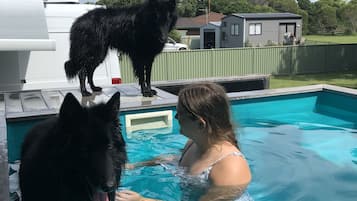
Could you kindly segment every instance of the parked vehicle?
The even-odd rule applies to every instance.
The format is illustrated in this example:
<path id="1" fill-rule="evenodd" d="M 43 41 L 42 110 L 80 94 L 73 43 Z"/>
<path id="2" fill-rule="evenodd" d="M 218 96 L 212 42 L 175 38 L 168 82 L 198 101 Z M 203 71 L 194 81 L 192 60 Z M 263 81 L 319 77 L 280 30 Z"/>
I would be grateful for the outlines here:
<path id="1" fill-rule="evenodd" d="M 166 42 L 163 50 L 164 51 L 175 51 L 188 50 L 188 46 L 185 44 L 181 43 L 177 43 L 176 41 L 169 37 L 167 43 Z"/>
<path id="2" fill-rule="evenodd" d="M 64 67 L 64 62 L 68 60 L 70 44 L 69 39 L 70 28 L 75 19 L 88 11 L 99 7 L 99 5 L 87 4 L 80 4 L 78 0 L 19 0 L 15 1 L 7 1 L 10 3 L 2 5 L 4 8 L 0 9 L 0 26 L 9 27 L 5 32 L 0 33 L 0 91 L 19 90 L 26 90 L 50 88 L 61 88 L 74 87 L 79 85 L 79 81 L 68 81 L 65 74 Z M 97 69 L 94 76 L 94 80 L 96 84 L 104 86 L 121 83 L 121 78 L 118 54 L 115 50 L 109 50 L 107 57 Z M 53 48 L 47 48 L 38 47 L 43 41 L 56 47 Z M 22 40 L 26 40 L 32 46 L 24 46 Z M 33 17 L 33 13 L 37 13 L 36 17 Z M 20 24 L 23 26 L 9 26 Z M 18 6 L 22 2 L 24 6 Z M 27 24 L 23 25 L 25 21 Z M 42 41 L 37 39 L 43 39 Z"/>

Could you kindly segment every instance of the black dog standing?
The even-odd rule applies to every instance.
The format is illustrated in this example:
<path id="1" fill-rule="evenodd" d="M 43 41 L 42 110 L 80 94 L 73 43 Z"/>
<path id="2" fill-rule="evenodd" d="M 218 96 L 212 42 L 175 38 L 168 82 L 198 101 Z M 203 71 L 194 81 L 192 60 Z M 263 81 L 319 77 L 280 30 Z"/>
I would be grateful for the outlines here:
<path id="1" fill-rule="evenodd" d="M 20 186 L 22 201 L 115 201 L 115 192 L 119 185 L 122 170 L 127 159 L 124 139 L 121 134 L 120 124 L 118 118 L 120 100 L 120 93 L 118 92 L 105 104 L 100 104 L 89 108 L 83 107 L 80 104 L 72 94 L 67 94 L 62 104 L 58 117 L 54 117 L 44 121 L 33 127 L 27 135 L 22 146 L 19 176 Z"/>
<path id="2" fill-rule="evenodd" d="M 71 44 L 70 51 L 70 60 L 65 63 L 65 69 L 67 78 L 71 79 L 78 75 L 80 82 L 80 89 L 83 96 L 87 96 L 92 95 L 86 89 L 85 84 L 86 76 L 90 86 L 93 91 L 101 91 L 101 88 L 94 85 L 93 80 L 93 74 L 96 68 L 105 58 L 107 54 L 108 48 L 113 48 L 128 55 L 132 62 L 135 76 L 139 79 L 139 83 L 143 96 L 149 97 L 156 95 L 156 91 L 151 89 L 151 76 L 152 64 L 155 58 L 162 50 L 168 38 L 168 34 L 173 28 L 177 20 L 176 7 L 176 0 L 147 0 L 144 4 L 129 7 L 119 8 L 98 8 L 90 11 L 77 19 L 72 25 L 70 37 Z"/>

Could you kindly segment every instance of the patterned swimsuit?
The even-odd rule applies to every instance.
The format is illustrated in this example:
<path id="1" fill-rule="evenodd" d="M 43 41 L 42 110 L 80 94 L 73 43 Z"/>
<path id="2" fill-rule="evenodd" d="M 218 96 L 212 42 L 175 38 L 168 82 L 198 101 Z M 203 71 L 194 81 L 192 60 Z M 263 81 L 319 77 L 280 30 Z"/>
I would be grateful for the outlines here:
<path id="1" fill-rule="evenodd" d="M 244 156 L 241 152 L 237 151 L 224 155 L 215 161 L 210 165 L 201 173 L 197 175 L 189 175 L 186 173 L 188 169 L 182 168 L 176 168 L 172 173 L 177 176 L 181 178 L 182 198 L 181 200 L 186 201 L 195 201 L 199 200 L 199 197 L 205 193 L 208 189 L 210 186 L 209 175 L 211 170 L 215 164 L 227 157 L 230 156 L 244 157 Z M 235 199 L 234 201 L 253 201 L 253 198 L 249 195 L 247 191 L 245 191 L 242 195 Z M 181 156 L 181 158 L 178 163 L 178 165 L 181 161 L 181 160 L 185 153 L 193 143 L 191 143 L 184 151 Z M 169 168 L 163 164 L 161 165 L 166 169 L 172 169 L 173 168 Z"/>

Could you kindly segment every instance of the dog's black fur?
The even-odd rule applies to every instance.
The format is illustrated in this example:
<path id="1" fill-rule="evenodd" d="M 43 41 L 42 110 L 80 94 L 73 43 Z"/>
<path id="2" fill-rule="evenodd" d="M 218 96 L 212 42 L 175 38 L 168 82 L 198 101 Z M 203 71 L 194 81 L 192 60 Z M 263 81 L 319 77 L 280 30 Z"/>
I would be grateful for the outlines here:
<path id="1" fill-rule="evenodd" d="M 64 100 L 60 110 L 59 116 L 51 118 L 33 127 L 28 134 L 22 146 L 19 178 L 22 201 L 101 201 L 108 197 L 110 201 L 115 201 L 115 191 L 119 184 L 122 170 L 127 159 L 124 139 L 121 134 L 120 124 L 118 118 L 120 93 L 118 92 L 105 104 L 100 104 L 89 108 L 83 107 L 80 104 L 72 94 L 67 94 Z"/>
<path id="2" fill-rule="evenodd" d="M 90 11 L 77 19 L 72 25 L 70 37 L 71 44 L 70 51 L 70 60 L 65 63 L 65 69 L 68 80 L 74 77 L 78 74 L 80 82 L 80 89 L 83 96 L 87 96 L 92 95 L 86 90 L 85 83 L 86 76 L 90 86 L 93 91 L 101 91 L 101 88 L 94 85 L 93 80 L 93 74 L 95 69 L 105 58 L 107 54 L 108 48 L 113 48 L 123 53 L 128 54 L 132 62 L 135 76 L 139 79 L 139 83 L 143 96 L 152 96 L 156 94 L 156 91 L 151 89 L 151 70 L 154 59 L 162 50 L 168 38 L 168 34 L 173 28 L 177 20 L 176 7 L 176 0 L 149 0 L 142 4 L 129 7 L 119 8 L 98 8 Z"/>

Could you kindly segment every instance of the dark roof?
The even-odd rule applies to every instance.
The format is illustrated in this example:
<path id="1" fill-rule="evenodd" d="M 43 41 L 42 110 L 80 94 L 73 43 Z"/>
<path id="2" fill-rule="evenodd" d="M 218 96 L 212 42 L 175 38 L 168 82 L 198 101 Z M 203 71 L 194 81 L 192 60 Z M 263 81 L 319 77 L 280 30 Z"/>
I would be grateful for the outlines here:
<path id="1" fill-rule="evenodd" d="M 249 20 L 263 19 L 267 19 L 265 20 L 272 19 L 302 19 L 302 16 L 300 15 L 295 14 L 291 13 L 235 13 L 230 15 L 231 16 L 235 16 L 240 18 L 251 19 Z"/>
<path id="2" fill-rule="evenodd" d="M 199 28 L 204 25 L 211 21 L 221 21 L 222 18 L 226 16 L 225 15 L 220 13 L 210 12 L 208 16 L 206 16 L 206 14 L 190 18 L 191 17 L 182 17 L 178 18 L 176 25 L 176 28 Z"/>

